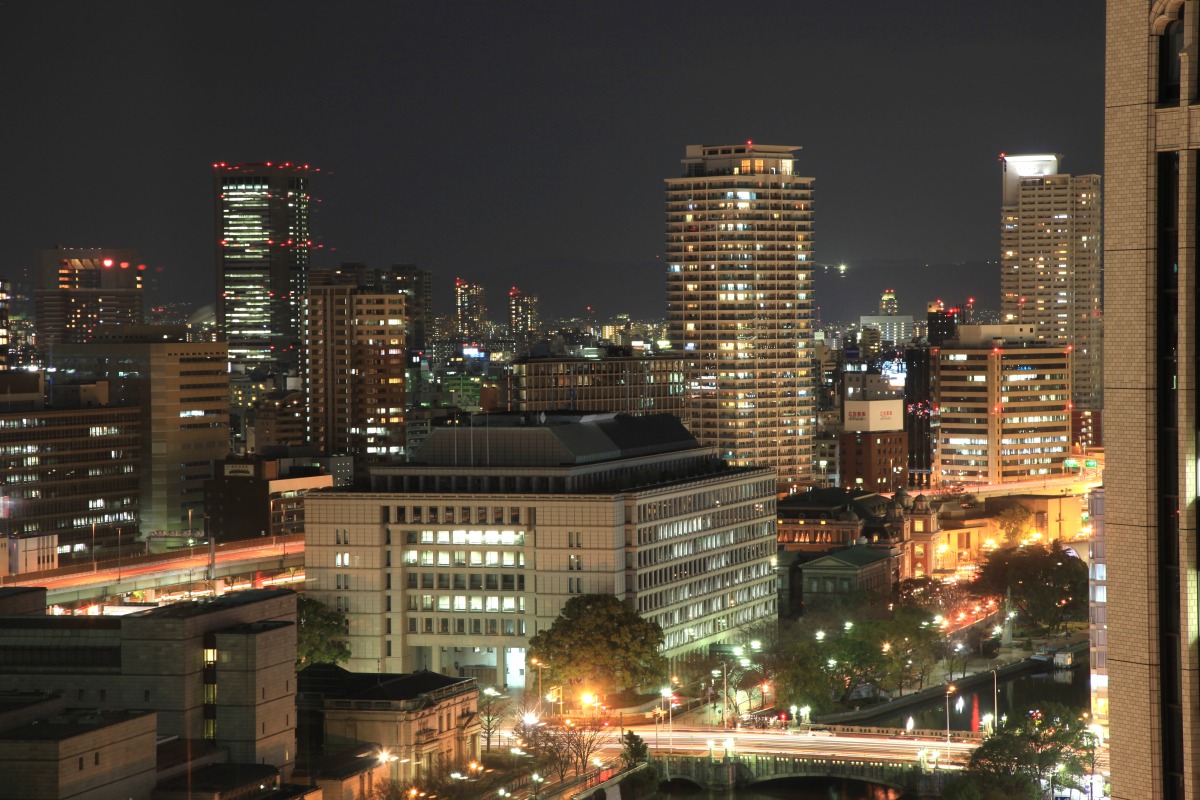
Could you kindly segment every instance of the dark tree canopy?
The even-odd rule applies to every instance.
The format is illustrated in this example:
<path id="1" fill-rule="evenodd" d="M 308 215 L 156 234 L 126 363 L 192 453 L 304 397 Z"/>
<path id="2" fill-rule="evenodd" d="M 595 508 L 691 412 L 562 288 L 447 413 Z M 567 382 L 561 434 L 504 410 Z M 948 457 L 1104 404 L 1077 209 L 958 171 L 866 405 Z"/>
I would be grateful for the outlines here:
<path id="1" fill-rule="evenodd" d="M 546 664 L 550 679 L 565 684 L 585 684 L 595 691 L 615 692 L 664 679 L 667 667 L 660 650 L 664 639 L 661 626 L 644 619 L 626 603 L 612 595 L 595 594 L 572 597 L 552 626 L 531 638 L 529 655 Z"/>
<path id="2" fill-rule="evenodd" d="M 342 638 L 346 631 L 346 619 L 345 615 L 304 594 L 297 596 L 297 667 L 318 663 L 338 663 L 348 661 L 350 657 L 350 649 Z"/>
<path id="3" fill-rule="evenodd" d="M 1039 544 L 994 551 L 983 565 L 970 588 L 975 596 L 1003 598 L 1011 592 L 1013 604 L 1026 622 L 1036 627 L 1052 631 L 1060 629 L 1067 621 L 1086 619 L 1088 570 L 1084 562 L 1064 549 L 1057 539 L 1049 547 Z"/>

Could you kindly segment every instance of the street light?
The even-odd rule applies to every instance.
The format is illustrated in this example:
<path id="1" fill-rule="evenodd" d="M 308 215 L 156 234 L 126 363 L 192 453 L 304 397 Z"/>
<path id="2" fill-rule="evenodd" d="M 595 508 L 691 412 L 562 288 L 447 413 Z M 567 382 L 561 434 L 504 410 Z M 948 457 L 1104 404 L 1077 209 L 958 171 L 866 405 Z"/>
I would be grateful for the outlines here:
<path id="1" fill-rule="evenodd" d="M 539 707 L 543 696 L 542 681 L 542 671 L 545 665 L 543 661 L 542 663 L 537 657 L 532 657 L 530 663 L 538 668 L 538 685 Z"/>
<path id="2" fill-rule="evenodd" d="M 536 800 L 539 796 L 540 784 L 546 780 L 536 772 L 531 775 L 531 781 L 533 784 L 533 798 Z"/>
<path id="3" fill-rule="evenodd" d="M 951 740 L 950 729 L 950 718 L 949 714 L 950 708 L 950 698 L 957 690 L 953 684 L 949 684 L 946 689 L 945 696 L 946 733 L 946 757 L 948 763 L 950 758 L 950 744 Z"/>
<path id="4" fill-rule="evenodd" d="M 669 750 L 673 753 L 673 706 L 672 702 L 673 694 L 673 690 L 669 687 L 661 689 L 661 694 L 667 707 L 668 720 Z"/>
<path id="5" fill-rule="evenodd" d="M 998 673 L 997 669 L 990 669 L 993 676 L 993 716 L 997 719 L 999 718 L 998 703 Z"/>

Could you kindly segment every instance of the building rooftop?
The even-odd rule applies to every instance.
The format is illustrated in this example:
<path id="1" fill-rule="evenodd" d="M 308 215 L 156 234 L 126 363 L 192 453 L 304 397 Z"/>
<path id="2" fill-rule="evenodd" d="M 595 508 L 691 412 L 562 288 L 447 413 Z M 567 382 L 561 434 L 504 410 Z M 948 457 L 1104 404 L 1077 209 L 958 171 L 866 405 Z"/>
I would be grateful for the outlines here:
<path id="1" fill-rule="evenodd" d="M 42 720 L 32 722 L 0 732 L 0 741 L 59 741 L 69 739 L 99 729 L 141 717 L 156 715 L 155 711 L 93 710 L 71 710 L 64 713 Z"/>
<path id="2" fill-rule="evenodd" d="M 846 565 L 859 568 L 887 559 L 892 555 L 888 551 L 861 545 L 857 545 L 821 557 L 801 565 L 800 570 L 810 569 L 814 567 L 823 568 L 828 568 L 832 562 L 839 562 Z"/>
<path id="3" fill-rule="evenodd" d="M 473 417 L 469 427 L 456 426 L 436 429 L 415 454 L 413 463 L 434 466 L 556 466 L 591 463 L 700 448 L 699 444 L 674 414 L 657 414 L 637 417 L 613 413 L 584 414 L 579 412 L 551 415 L 544 412 L 525 414 L 489 414 Z"/>
<path id="4" fill-rule="evenodd" d="M 227 593 L 212 599 L 186 601 L 165 605 L 150 609 L 137 615 L 141 617 L 170 618 L 180 619 L 200 616 L 294 594 L 290 589 L 253 589 Z"/>
<path id="5" fill-rule="evenodd" d="M 279 770 L 273 766 L 262 764 L 225 763 L 207 765 L 193 772 L 183 774 L 159 784 L 158 788 L 165 791 L 173 791 L 186 790 L 190 792 L 229 792 L 243 787 L 274 786 L 279 782 Z M 256 796 L 252 793 L 246 796 Z"/>
<path id="6" fill-rule="evenodd" d="M 383 673 L 354 673 L 332 664 L 312 664 L 298 673 L 298 691 L 303 694 L 321 695 L 331 699 L 357 700 L 408 701 L 442 690 L 455 689 L 451 693 L 475 688 L 475 679 L 452 677 L 428 671 L 403 674 Z"/>

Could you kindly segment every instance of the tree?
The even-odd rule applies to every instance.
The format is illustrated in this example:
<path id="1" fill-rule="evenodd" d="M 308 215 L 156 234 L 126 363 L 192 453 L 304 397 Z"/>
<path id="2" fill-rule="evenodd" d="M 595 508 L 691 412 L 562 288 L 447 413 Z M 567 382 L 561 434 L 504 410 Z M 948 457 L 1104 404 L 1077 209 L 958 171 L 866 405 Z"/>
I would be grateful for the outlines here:
<path id="1" fill-rule="evenodd" d="M 1004 535 L 1006 543 L 1016 544 L 1028 530 L 1033 516 L 1029 509 L 1018 504 L 1003 509 L 997 516 L 997 523 Z"/>
<path id="2" fill-rule="evenodd" d="M 481 732 L 485 738 L 485 751 L 490 752 L 491 739 L 500 729 L 501 725 L 508 713 L 510 706 L 509 699 L 502 695 L 495 687 L 486 687 L 480 691 L 478 704 Z"/>
<path id="3" fill-rule="evenodd" d="M 620 741 L 622 745 L 621 759 L 626 765 L 631 766 L 646 761 L 649 756 L 649 749 L 644 740 L 632 730 L 626 730 Z"/>
<path id="4" fill-rule="evenodd" d="M 971 586 L 971 592 L 978 597 L 1003 597 L 1010 592 L 1014 606 L 1027 624 L 1050 631 L 1057 631 L 1068 621 L 1086 618 L 1088 567 L 1077 557 L 1067 552 L 1057 539 L 1049 547 L 1039 544 L 994 551 L 983 564 Z"/>
<path id="5" fill-rule="evenodd" d="M 1094 740 L 1083 721 L 1077 719 L 1073 710 L 1058 704 L 1048 704 L 1011 718 L 1004 718 L 995 731 L 973 752 L 964 776 L 985 792 L 981 796 L 988 797 L 990 792 L 1010 797 L 1039 797 L 1044 785 L 1053 779 L 1056 784 L 1063 787 L 1075 785 L 1085 773 L 1087 756 Z"/>
<path id="6" fill-rule="evenodd" d="M 553 680 L 566 684 L 585 684 L 597 691 L 619 691 L 663 679 L 668 664 L 660 652 L 664 640 L 662 628 L 656 623 L 644 619 L 628 604 L 613 595 L 577 595 L 568 600 L 559 616 L 550 627 L 530 639 L 529 655 L 546 664 Z"/>
<path id="7" fill-rule="evenodd" d="M 314 663 L 326 663 L 333 664 L 348 661 L 351 654 L 348 644 L 341 638 L 346 635 L 347 621 L 344 613 L 330 608 L 319 601 L 304 594 L 298 594 L 297 599 L 297 668 Z"/>

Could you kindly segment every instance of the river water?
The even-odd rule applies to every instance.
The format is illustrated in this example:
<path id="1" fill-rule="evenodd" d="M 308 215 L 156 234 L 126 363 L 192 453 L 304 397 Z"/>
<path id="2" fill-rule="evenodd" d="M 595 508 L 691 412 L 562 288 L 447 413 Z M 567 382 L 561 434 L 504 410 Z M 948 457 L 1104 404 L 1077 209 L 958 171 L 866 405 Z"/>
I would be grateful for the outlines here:
<path id="1" fill-rule="evenodd" d="M 784 781 L 775 781 L 731 793 L 690 791 L 683 787 L 658 792 L 657 799 L 725 800 L 900 800 L 899 793 L 885 787 L 836 779 L 791 779 Z M 1090 689 L 1088 662 L 1084 660 L 1071 669 L 1044 673 L 1029 671 L 999 681 L 995 698 L 1001 715 L 1046 702 L 1060 703 L 1082 713 L 1088 710 Z M 979 731 L 983 715 L 993 712 L 993 692 L 991 682 L 963 689 L 952 697 L 949 712 L 951 730 Z M 931 702 L 860 722 L 860 724 L 904 728 L 910 715 L 917 729 L 944 730 L 946 726 L 946 706 L 943 698 Z"/>

